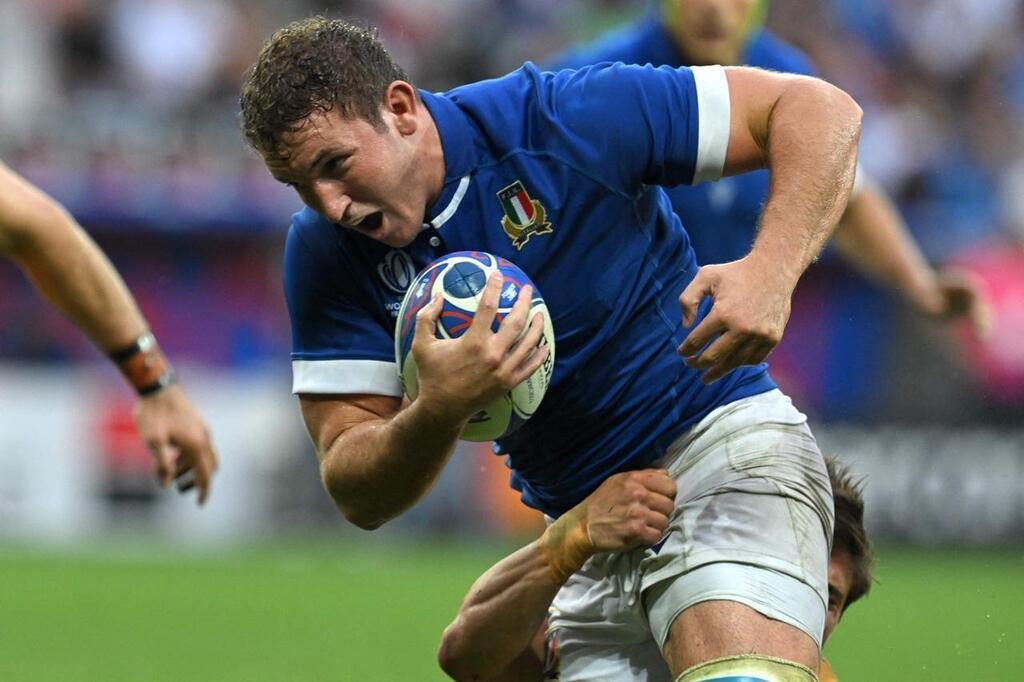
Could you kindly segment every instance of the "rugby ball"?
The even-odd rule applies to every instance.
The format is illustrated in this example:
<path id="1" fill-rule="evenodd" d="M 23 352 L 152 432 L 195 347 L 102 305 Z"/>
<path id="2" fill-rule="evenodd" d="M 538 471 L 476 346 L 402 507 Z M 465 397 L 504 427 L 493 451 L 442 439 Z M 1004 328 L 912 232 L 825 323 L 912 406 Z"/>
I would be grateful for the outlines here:
<path id="1" fill-rule="evenodd" d="M 490 441 L 512 433 L 535 413 L 551 381 L 555 357 L 555 339 L 550 315 L 542 297 L 525 273 L 509 261 L 484 252 L 457 252 L 445 256 L 431 263 L 414 279 L 403 300 L 396 325 L 395 340 L 396 361 L 403 389 L 410 399 L 414 400 L 418 394 L 417 370 L 411 349 L 415 331 L 417 313 L 430 302 L 435 293 L 442 293 L 444 300 L 437 328 L 437 337 L 444 339 L 457 339 L 469 329 L 488 278 L 494 271 L 500 271 L 503 277 L 498 310 L 492 328 L 495 332 L 518 299 L 521 288 L 529 283 L 533 289 L 530 319 L 538 312 L 543 315 L 543 333 L 539 344 L 549 346 L 546 359 L 533 375 L 471 418 L 461 434 L 461 439 L 473 441 Z"/>

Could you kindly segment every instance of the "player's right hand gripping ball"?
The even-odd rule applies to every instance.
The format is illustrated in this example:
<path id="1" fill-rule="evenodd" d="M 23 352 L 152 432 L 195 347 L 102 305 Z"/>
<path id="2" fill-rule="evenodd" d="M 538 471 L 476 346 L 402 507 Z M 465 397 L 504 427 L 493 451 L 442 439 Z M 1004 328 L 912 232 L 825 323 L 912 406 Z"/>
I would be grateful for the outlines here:
<path id="1" fill-rule="evenodd" d="M 443 257 L 428 265 L 415 279 L 408 290 L 400 308 L 395 335 L 396 360 L 403 388 L 411 400 L 418 395 L 418 380 L 415 362 L 411 349 L 415 332 L 417 312 L 428 304 L 435 293 L 441 293 L 444 299 L 437 330 L 438 338 L 456 339 L 469 329 L 489 276 L 496 270 L 500 270 L 503 280 L 498 309 L 493 327 L 495 331 L 514 305 L 523 286 L 529 283 L 534 291 L 529 319 L 541 312 L 543 319 L 543 332 L 540 343 L 548 346 L 547 357 L 541 366 L 527 379 L 470 419 L 460 436 L 467 441 L 490 441 L 512 433 L 535 413 L 550 383 L 555 359 L 554 334 L 550 315 L 541 295 L 523 271 L 507 260 L 482 252 L 456 252 Z"/>

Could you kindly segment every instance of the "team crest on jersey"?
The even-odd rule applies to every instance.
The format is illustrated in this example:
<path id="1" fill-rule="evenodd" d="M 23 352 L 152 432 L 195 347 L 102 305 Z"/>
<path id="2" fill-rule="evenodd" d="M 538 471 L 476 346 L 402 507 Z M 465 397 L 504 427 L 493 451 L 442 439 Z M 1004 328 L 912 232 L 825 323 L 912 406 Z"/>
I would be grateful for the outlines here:
<path id="1" fill-rule="evenodd" d="M 510 238 L 517 250 L 521 250 L 532 236 L 548 234 L 553 231 L 551 223 L 546 221 L 546 210 L 540 202 L 530 197 L 521 181 L 518 180 L 498 191 L 497 195 L 505 214 L 501 221 L 503 229 Z"/>
<path id="2" fill-rule="evenodd" d="M 391 250 L 385 257 L 382 263 L 378 265 L 377 270 L 382 282 L 395 293 L 404 294 L 416 276 L 416 270 L 411 258 L 408 254 L 399 250 Z"/>

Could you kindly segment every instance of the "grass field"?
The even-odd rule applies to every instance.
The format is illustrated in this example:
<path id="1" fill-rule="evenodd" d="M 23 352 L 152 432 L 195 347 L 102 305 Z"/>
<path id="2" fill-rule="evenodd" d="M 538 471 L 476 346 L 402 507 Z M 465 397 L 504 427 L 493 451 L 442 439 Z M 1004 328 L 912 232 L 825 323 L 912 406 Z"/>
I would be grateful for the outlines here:
<path id="1" fill-rule="evenodd" d="M 0 681 L 218 681 L 309 680 L 410 681 L 443 679 L 433 660 L 437 638 L 472 579 L 505 551 L 505 547 L 428 546 L 412 549 L 294 544 L 217 554 L 184 554 L 163 550 L 62 553 L 7 549 L 0 552 Z M 842 681 L 951 680 L 991 681 L 1024 679 L 1024 553 L 977 553 L 883 549 L 873 594 L 852 608 L 826 651 Z"/>

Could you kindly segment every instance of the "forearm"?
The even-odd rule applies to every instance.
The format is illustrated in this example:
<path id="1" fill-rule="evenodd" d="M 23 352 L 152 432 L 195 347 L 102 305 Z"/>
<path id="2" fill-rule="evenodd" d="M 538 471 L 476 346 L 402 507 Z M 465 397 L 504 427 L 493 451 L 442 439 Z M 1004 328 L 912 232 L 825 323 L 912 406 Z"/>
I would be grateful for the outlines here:
<path id="1" fill-rule="evenodd" d="M 146 323 L 123 281 L 104 254 L 61 206 L 4 167 L 0 166 L 0 234 L 0 251 L 21 267 L 40 293 L 87 335 L 100 350 L 107 352 L 127 346 L 146 330 Z"/>
<path id="2" fill-rule="evenodd" d="M 364 421 L 345 430 L 330 443 L 320 446 L 321 476 L 325 487 L 339 509 L 351 522 L 365 529 L 374 529 L 408 509 L 432 487 L 452 452 L 463 425 L 433 415 L 422 401 L 415 401 L 390 417 Z"/>
<path id="3" fill-rule="evenodd" d="M 846 206 L 854 178 L 861 113 L 855 102 L 840 90 L 814 79 L 796 78 L 779 96 L 770 113 L 764 142 L 771 181 L 769 193 L 751 256 L 763 260 L 780 277 L 793 286 L 804 271 L 817 256 L 830 236 Z"/>
<path id="4" fill-rule="evenodd" d="M 493 679 L 502 673 L 528 649 L 531 641 L 546 616 L 548 608 L 563 583 L 554 576 L 540 546 L 540 541 L 535 541 L 496 564 L 474 583 L 453 622 L 445 631 L 440 648 L 439 659 L 443 669 L 456 680 L 482 680 Z"/>
<path id="5" fill-rule="evenodd" d="M 839 252 L 845 260 L 871 279 L 895 289 L 915 304 L 934 290 L 936 275 L 915 243 L 897 209 L 884 193 L 869 181 L 861 191 L 851 199 L 836 231 L 834 239 Z"/>

